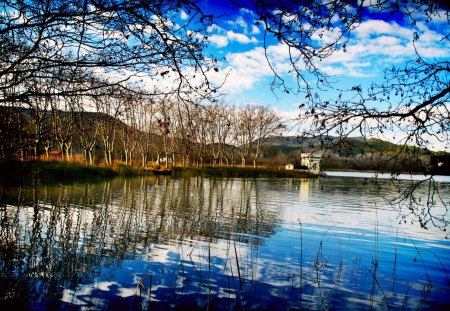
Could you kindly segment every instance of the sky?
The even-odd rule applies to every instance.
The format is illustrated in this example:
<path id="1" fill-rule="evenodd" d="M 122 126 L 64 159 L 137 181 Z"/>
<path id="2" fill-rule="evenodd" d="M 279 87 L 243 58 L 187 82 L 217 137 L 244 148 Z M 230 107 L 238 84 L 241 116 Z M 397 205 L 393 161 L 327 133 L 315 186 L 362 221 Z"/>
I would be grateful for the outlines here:
<path id="1" fill-rule="evenodd" d="M 220 63 L 220 72 L 214 75 L 211 80 L 219 83 L 229 74 L 221 90 L 224 95 L 225 101 L 239 105 L 249 103 L 269 106 L 283 115 L 295 117 L 298 113 L 298 107 L 304 95 L 288 94 L 271 91 L 270 84 L 274 76 L 265 59 L 263 43 L 263 24 L 256 25 L 256 15 L 250 10 L 236 8 L 227 1 L 205 0 L 199 3 L 207 12 L 222 16 L 209 30 L 209 47 L 206 54 L 210 53 L 223 58 Z M 339 51 L 318 64 L 321 70 L 332 77 L 339 88 L 350 88 L 355 85 L 368 86 L 373 82 L 382 82 L 384 69 L 400 64 L 406 60 L 416 58 L 412 40 L 415 32 L 421 37 L 416 46 L 421 55 L 427 59 L 444 59 L 448 61 L 450 57 L 450 45 L 448 40 L 441 40 L 443 32 L 448 32 L 448 22 L 446 16 L 435 18 L 429 23 L 419 19 L 414 27 L 410 20 L 403 20 L 402 17 L 389 15 L 378 15 L 374 18 L 363 21 L 352 34 L 348 43 L 346 52 Z M 287 73 L 290 68 L 288 63 L 286 46 L 269 37 L 268 52 L 274 66 L 288 81 L 294 81 L 292 76 Z M 183 20 L 189 18 L 188 12 L 181 11 L 179 18 Z"/>

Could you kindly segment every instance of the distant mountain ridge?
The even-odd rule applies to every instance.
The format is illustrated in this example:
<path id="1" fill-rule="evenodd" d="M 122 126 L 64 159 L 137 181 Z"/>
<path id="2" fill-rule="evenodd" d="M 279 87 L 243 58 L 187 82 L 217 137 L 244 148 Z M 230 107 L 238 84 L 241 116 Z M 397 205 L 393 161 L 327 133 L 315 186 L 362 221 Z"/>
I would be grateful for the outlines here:
<path id="1" fill-rule="evenodd" d="M 414 150 L 420 154 L 426 154 L 430 155 L 435 154 L 449 154 L 446 152 L 441 151 L 435 152 L 424 149 L 417 149 L 413 146 L 406 146 L 400 145 L 384 140 L 376 138 L 354 137 L 341 138 L 334 136 L 322 136 L 310 138 L 309 137 L 293 136 L 273 136 L 266 139 L 265 143 L 267 147 L 273 151 L 277 149 L 289 152 L 295 149 L 302 149 L 306 151 L 314 149 L 325 149 L 338 154 L 343 157 L 354 156 L 359 154 L 376 153 L 382 153 L 387 154 L 397 152 L 413 151 Z"/>
<path id="2" fill-rule="evenodd" d="M 317 147 L 321 145 L 325 145 L 338 142 L 339 138 L 334 136 L 321 136 L 312 138 L 296 136 L 273 136 L 266 139 L 266 146 L 278 146 L 301 147 Z M 353 141 L 362 143 L 367 140 L 363 137 L 352 137 L 344 139 L 347 141 Z"/>

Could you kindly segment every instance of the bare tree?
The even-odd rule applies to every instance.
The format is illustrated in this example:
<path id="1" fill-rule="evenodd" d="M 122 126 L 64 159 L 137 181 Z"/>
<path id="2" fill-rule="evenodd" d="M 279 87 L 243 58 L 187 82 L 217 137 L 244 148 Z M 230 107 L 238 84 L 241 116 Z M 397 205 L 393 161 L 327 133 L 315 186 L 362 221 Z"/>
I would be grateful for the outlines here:
<path id="1" fill-rule="evenodd" d="M 173 111 L 173 117 L 175 121 L 176 127 L 176 147 L 177 153 L 181 159 L 181 163 L 182 167 L 189 165 L 191 159 L 193 155 L 192 152 L 195 148 L 193 145 L 193 140 L 191 136 L 191 113 L 189 105 L 178 104 Z"/>
<path id="2" fill-rule="evenodd" d="M 52 117 L 53 137 L 60 150 L 62 159 L 70 160 L 72 154 L 71 149 L 73 141 L 75 123 L 74 112 L 72 103 L 62 100 L 56 100 L 52 101 Z"/>
<path id="3" fill-rule="evenodd" d="M 48 127 L 50 117 L 49 114 L 50 103 L 48 98 L 36 98 L 36 100 L 31 104 L 30 113 L 31 116 L 34 135 L 34 156 L 37 160 L 39 156 L 39 149 L 42 142 L 48 134 L 49 126 Z"/>
<path id="4" fill-rule="evenodd" d="M 95 162 L 93 151 L 95 147 L 98 142 L 98 137 L 100 129 L 99 124 L 96 113 L 83 110 L 80 110 L 76 115 L 76 135 L 81 148 L 84 152 L 85 161 L 91 165 Z"/>
<path id="5" fill-rule="evenodd" d="M 430 58 L 420 54 L 417 44 L 421 40 L 419 32 L 420 25 L 429 25 L 433 29 L 438 29 L 440 44 L 448 44 L 450 40 L 450 21 L 449 6 L 443 1 L 363 1 L 351 2 L 338 0 L 324 1 L 319 0 L 307 1 L 267 1 L 253 0 L 241 5 L 256 12 L 258 19 L 257 23 L 263 23 L 267 60 L 274 73 L 272 87 L 287 93 L 294 91 L 304 96 L 304 103 L 300 105 L 299 125 L 312 125 L 302 132 L 301 136 L 318 138 L 324 142 L 323 147 L 330 147 L 345 142 L 347 137 L 354 134 L 365 137 L 390 136 L 402 145 L 390 160 L 404 161 L 405 157 L 418 166 L 422 166 L 422 159 L 431 152 L 427 149 L 434 143 L 439 142 L 447 148 L 450 147 L 449 131 L 450 63 L 449 58 Z M 416 55 L 409 60 L 385 70 L 384 82 L 379 83 L 375 82 L 367 88 L 357 84 L 347 89 L 338 88 L 336 83 L 331 83 L 330 77 L 322 72 L 319 64 L 337 51 L 346 52 L 351 35 L 363 22 L 375 18 L 384 19 L 396 16 L 397 21 L 401 18 L 414 28 L 410 39 Z M 281 73 L 276 71 L 267 49 L 270 35 L 289 49 L 289 58 L 291 71 L 298 80 L 294 87 L 290 86 Z M 416 191 L 407 191 L 407 197 L 411 199 Z M 338 139 L 326 140 L 329 135 L 337 135 Z M 434 202 L 433 197 L 429 197 L 428 202 Z M 424 212 L 432 210 L 428 208 Z"/>
<path id="6" fill-rule="evenodd" d="M 363 21 L 383 15 L 396 14 L 408 18 L 414 26 L 418 20 L 423 20 L 427 23 L 431 23 L 435 19 L 446 18 L 450 22 L 448 15 L 448 6 L 441 1 L 421 1 L 417 2 L 401 1 L 365 1 L 351 2 L 339 0 L 335 0 L 324 2 L 320 0 L 304 1 L 270 1 L 252 0 L 248 2 L 233 2 L 238 6 L 248 8 L 254 11 L 258 18 L 256 24 L 264 24 L 264 42 L 266 49 L 268 45 L 268 36 L 272 36 L 288 47 L 292 71 L 298 80 L 297 90 L 311 95 L 314 85 L 321 87 L 330 87 L 328 76 L 320 70 L 319 62 L 327 58 L 337 51 L 346 50 L 348 41 L 353 31 L 357 29 Z M 294 91 L 274 68 L 270 57 L 266 52 L 266 57 L 275 75 L 272 86 L 279 87 L 285 91 Z M 443 40 L 449 40 L 449 32 L 443 35 Z"/>
<path id="7" fill-rule="evenodd" d="M 9 102 L 37 96 L 70 96 L 76 94 L 85 94 L 94 89 L 92 85 L 79 84 L 73 89 L 54 89 L 43 92 L 25 88 L 23 83 L 35 77 L 68 84 L 75 79 L 88 79 L 93 75 L 98 77 L 104 76 L 103 85 L 96 85 L 95 89 L 113 86 L 127 88 L 126 82 L 140 83 L 140 79 L 151 79 L 150 86 L 145 93 L 158 94 L 174 94 L 180 97 L 207 97 L 215 89 L 207 82 L 206 73 L 215 68 L 216 60 L 212 57 L 204 57 L 203 52 L 207 38 L 203 35 L 212 21 L 212 17 L 203 13 L 200 7 L 192 0 L 133 1 L 129 0 L 119 1 L 108 0 L 104 1 L 88 0 L 76 2 L 71 1 L 35 0 L 27 1 L 5 0 L 0 3 L 0 55 L 0 102 Z M 176 17 L 182 10 L 189 13 L 189 18 L 185 20 Z M 84 78 L 70 73 L 80 70 L 84 71 Z M 159 87 L 166 78 L 170 87 Z"/>
<path id="8" fill-rule="evenodd" d="M 113 152 L 115 148 L 116 139 L 118 128 L 118 124 L 123 113 L 124 105 L 124 101 L 120 94 L 112 94 L 107 97 L 95 97 L 95 99 L 97 110 L 97 121 L 99 122 L 100 134 L 103 143 L 104 153 L 104 157 L 106 165 L 112 165 L 113 159 Z"/>
<path id="9" fill-rule="evenodd" d="M 227 165 L 234 165 L 234 158 L 236 153 L 235 150 L 235 138 L 233 130 L 234 130 L 233 124 L 234 120 L 234 112 L 237 108 L 234 106 L 225 106 L 221 108 L 222 113 L 221 122 L 222 122 L 221 133 L 219 137 L 219 145 L 221 149 L 220 154 L 221 152 L 221 162 L 223 158 Z"/>
<path id="10" fill-rule="evenodd" d="M 125 164 L 128 165 L 132 163 L 133 153 L 136 148 L 137 136 L 137 118 L 143 118 L 137 114 L 141 105 L 141 98 L 130 93 L 125 92 L 123 100 L 123 106 L 122 123 L 118 131 L 119 135 L 118 135 L 122 143 L 123 150 L 125 158 Z"/>
<path id="11" fill-rule="evenodd" d="M 299 2 L 265 1 L 254 0 L 244 5 L 254 10 L 258 16 L 258 23 L 264 23 L 265 38 L 270 35 L 288 48 L 291 71 L 297 78 L 297 89 L 292 89 L 276 69 L 266 51 L 266 57 L 274 73 L 273 87 L 286 92 L 295 91 L 305 94 L 305 103 L 300 106 L 301 112 L 299 123 L 304 124 L 312 124 L 312 128 L 302 134 L 309 136 L 339 135 L 341 140 L 351 134 L 357 134 L 363 136 L 372 136 L 389 132 L 399 132 L 402 138 L 401 142 L 404 146 L 413 145 L 423 148 L 429 147 L 431 140 L 441 142 L 449 147 L 449 111 L 448 104 L 450 93 L 449 81 L 450 65 L 448 59 L 438 58 L 432 59 L 423 57 L 416 48 L 416 55 L 413 59 L 386 70 L 384 83 L 375 83 L 365 90 L 359 84 L 347 89 L 338 88 L 336 83 L 330 83 L 329 77 L 320 70 L 319 64 L 337 51 L 346 51 L 350 36 L 364 21 L 375 18 L 385 18 L 390 14 L 403 17 L 413 25 L 417 23 L 432 24 L 436 20 L 446 19 L 450 25 L 448 6 L 440 1 L 413 2 L 405 1 L 363 1 L 352 3 L 340 0 Z M 420 35 L 415 31 L 410 40 L 415 48 L 420 39 Z M 442 43 L 450 41 L 448 30 L 442 29 Z M 333 90 L 332 97 L 327 98 L 327 90 Z M 380 108 L 380 101 L 387 109 Z M 265 39 L 266 49 L 269 43 Z"/>
<path id="12" fill-rule="evenodd" d="M 0 154 L 3 159 L 15 159 L 19 157 L 24 160 L 25 154 L 25 150 L 27 147 L 29 139 L 27 132 L 27 125 L 28 121 L 23 113 L 22 109 L 14 104 L 3 106 L 0 107 Z"/>
<path id="13" fill-rule="evenodd" d="M 264 106 L 247 104 L 243 107 L 235 110 L 234 119 L 232 122 L 234 143 L 235 143 L 241 158 L 241 165 L 245 167 L 247 158 L 252 158 L 253 166 L 256 167 L 256 161 L 261 155 L 265 147 L 268 138 L 273 135 L 277 135 L 281 134 L 284 127 L 279 116 L 272 110 Z"/>
<path id="14" fill-rule="evenodd" d="M 189 111 L 188 121 L 189 139 L 192 145 L 194 152 L 196 158 L 197 166 L 203 167 L 204 162 L 207 155 L 208 141 L 207 139 L 208 135 L 207 122 L 208 116 L 208 112 L 202 107 L 196 107 Z"/>
<path id="15" fill-rule="evenodd" d="M 163 112 L 162 111 L 163 118 L 160 124 L 162 130 L 163 135 L 162 139 L 164 152 L 166 160 L 166 168 L 169 167 L 169 161 L 173 167 L 175 165 L 176 159 L 176 155 L 175 155 L 179 140 L 178 133 L 180 129 L 179 129 L 175 111 L 175 104 L 171 102 L 170 103 L 164 102 L 162 106 Z"/>
<path id="16" fill-rule="evenodd" d="M 231 110 L 227 110 L 226 106 L 217 103 L 210 106 L 206 107 L 207 112 L 207 116 L 206 121 L 208 135 L 207 136 L 208 153 L 212 160 L 212 164 L 213 166 L 217 165 L 220 159 L 220 163 L 225 158 L 228 165 L 228 158 L 225 157 L 225 153 L 226 145 L 230 142 L 231 126 L 231 121 L 227 113 Z"/>
<path id="17" fill-rule="evenodd" d="M 247 104 L 246 106 L 240 109 L 236 109 L 234 112 L 232 125 L 233 127 L 233 140 L 236 145 L 239 155 L 241 159 L 241 166 L 245 167 L 247 159 L 251 153 L 254 136 L 254 132 L 255 126 L 253 116 L 256 110 L 256 106 Z"/>
<path id="18" fill-rule="evenodd" d="M 147 167 L 148 157 L 151 151 L 153 145 L 157 144 L 153 142 L 156 138 L 155 132 L 156 134 L 155 123 L 156 123 L 155 116 L 157 108 L 155 103 L 149 100 L 143 100 L 137 108 L 136 114 L 140 116 L 137 119 L 137 149 L 140 155 L 142 167 Z"/>
<path id="19" fill-rule="evenodd" d="M 253 161 L 253 166 L 256 167 L 256 160 L 260 157 L 266 146 L 267 139 L 271 136 L 281 135 L 284 128 L 281 118 L 272 110 L 266 107 L 262 106 L 255 107 L 256 110 L 253 115 L 255 128 L 254 129 L 254 138 L 250 155 Z"/>

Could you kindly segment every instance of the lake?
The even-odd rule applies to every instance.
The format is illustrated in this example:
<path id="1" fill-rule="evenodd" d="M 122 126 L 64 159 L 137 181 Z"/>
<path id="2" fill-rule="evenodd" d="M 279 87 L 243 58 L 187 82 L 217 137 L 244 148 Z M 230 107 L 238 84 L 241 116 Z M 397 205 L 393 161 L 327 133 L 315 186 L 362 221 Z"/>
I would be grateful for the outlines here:
<path id="1" fill-rule="evenodd" d="M 450 183 L 443 181 L 414 183 L 406 180 L 373 180 L 365 178 L 334 176 L 317 179 L 262 179 L 187 177 L 160 177 L 119 178 L 92 183 L 44 184 L 22 188 L 0 188 L 0 309 L 166 310 L 171 309 L 233 310 L 352 309 L 450 309 L 450 243 L 448 239 L 449 221 Z"/>

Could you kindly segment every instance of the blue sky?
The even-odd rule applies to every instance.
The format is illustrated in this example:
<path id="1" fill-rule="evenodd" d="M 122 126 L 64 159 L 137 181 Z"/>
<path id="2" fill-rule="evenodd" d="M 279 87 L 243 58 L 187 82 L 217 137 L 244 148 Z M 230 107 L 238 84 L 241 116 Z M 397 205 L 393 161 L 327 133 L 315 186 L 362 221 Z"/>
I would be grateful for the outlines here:
<path id="1" fill-rule="evenodd" d="M 432 22 L 427 22 L 425 14 L 419 10 L 414 15 L 417 21 L 414 25 L 410 19 L 399 14 L 366 12 L 365 18 L 352 33 L 346 45 L 346 51 L 339 50 L 327 58 L 316 64 L 322 72 L 329 75 L 336 89 L 349 89 L 355 86 L 361 86 L 364 91 L 373 83 L 382 84 L 384 75 L 384 69 L 396 66 L 402 67 L 405 61 L 417 59 L 415 48 L 423 59 L 430 61 L 450 61 L 450 40 L 442 38 L 448 34 L 449 23 L 444 12 L 439 12 L 439 16 L 433 16 Z M 287 120 L 294 120 L 300 114 L 299 105 L 305 102 L 305 94 L 287 94 L 279 90 L 272 91 L 270 85 L 274 75 L 265 58 L 263 23 L 256 24 L 257 15 L 249 9 L 240 9 L 230 4 L 230 0 L 218 1 L 204 0 L 197 3 L 205 12 L 220 16 L 208 30 L 209 46 L 205 54 L 210 54 L 220 59 L 219 72 L 212 72 L 208 74 L 210 81 L 219 85 L 226 79 L 220 91 L 224 95 L 222 99 L 226 103 L 238 105 L 253 104 L 269 106 Z M 267 53 L 272 65 L 280 76 L 292 87 L 296 86 L 296 78 L 289 72 L 292 68 L 289 62 L 287 46 L 269 35 L 267 39 Z M 378 132 L 371 136 L 399 143 L 408 136 L 402 129 L 398 129 L 386 130 L 383 135 Z M 446 150 L 450 148 L 447 142 L 431 138 L 430 148 L 434 150 Z M 329 89 L 317 92 L 325 100 L 336 98 L 338 91 Z M 322 38 L 313 38 L 318 41 L 328 42 L 339 34 L 327 32 Z M 180 11 L 179 16 L 180 22 L 185 21 L 190 17 L 188 12 Z M 377 103 L 376 108 L 383 110 L 389 103 Z M 293 136 L 299 133 L 297 129 L 284 134 Z M 395 97 L 391 97 L 391 105 L 396 108 Z M 419 35 L 419 40 L 413 41 L 414 36 Z M 363 135 L 356 132 L 350 136 L 358 136 Z M 402 124 L 404 129 L 410 124 Z M 303 124 L 303 129 L 309 125 Z M 288 124 L 300 124 L 292 122 Z"/>
<path id="2" fill-rule="evenodd" d="M 368 86 L 373 82 L 381 82 L 384 68 L 400 64 L 404 61 L 415 57 L 412 39 L 415 31 L 419 34 L 420 40 L 415 45 L 424 58 L 450 58 L 450 51 L 448 40 L 441 41 L 442 35 L 439 30 L 448 31 L 448 21 L 444 15 L 428 23 L 419 19 L 414 27 L 409 20 L 403 20 L 400 16 L 385 15 L 378 15 L 373 19 L 364 21 L 353 33 L 348 43 L 346 52 L 339 51 L 319 64 L 321 70 L 325 73 L 331 75 L 339 88 L 346 88 L 356 85 Z M 298 111 L 298 106 L 302 101 L 302 95 L 286 94 L 278 91 L 276 97 L 270 89 L 270 82 L 273 78 L 273 74 L 265 61 L 263 43 L 263 24 L 255 25 L 256 16 L 251 10 L 235 8 L 226 1 L 217 1 L 205 0 L 198 4 L 207 11 L 219 15 L 225 14 L 209 30 L 209 36 L 210 46 L 208 51 L 217 56 L 226 58 L 220 64 L 221 71 L 213 76 L 212 80 L 219 83 L 227 72 L 228 77 L 222 89 L 225 94 L 225 100 L 238 104 L 251 103 L 268 105 L 285 114 L 295 115 Z M 287 59 L 287 51 L 286 46 L 269 37 L 268 54 L 277 70 L 288 80 L 294 82 L 293 77 L 287 73 L 290 68 Z M 182 11 L 180 15 L 181 20 L 188 18 L 187 12 Z"/>

